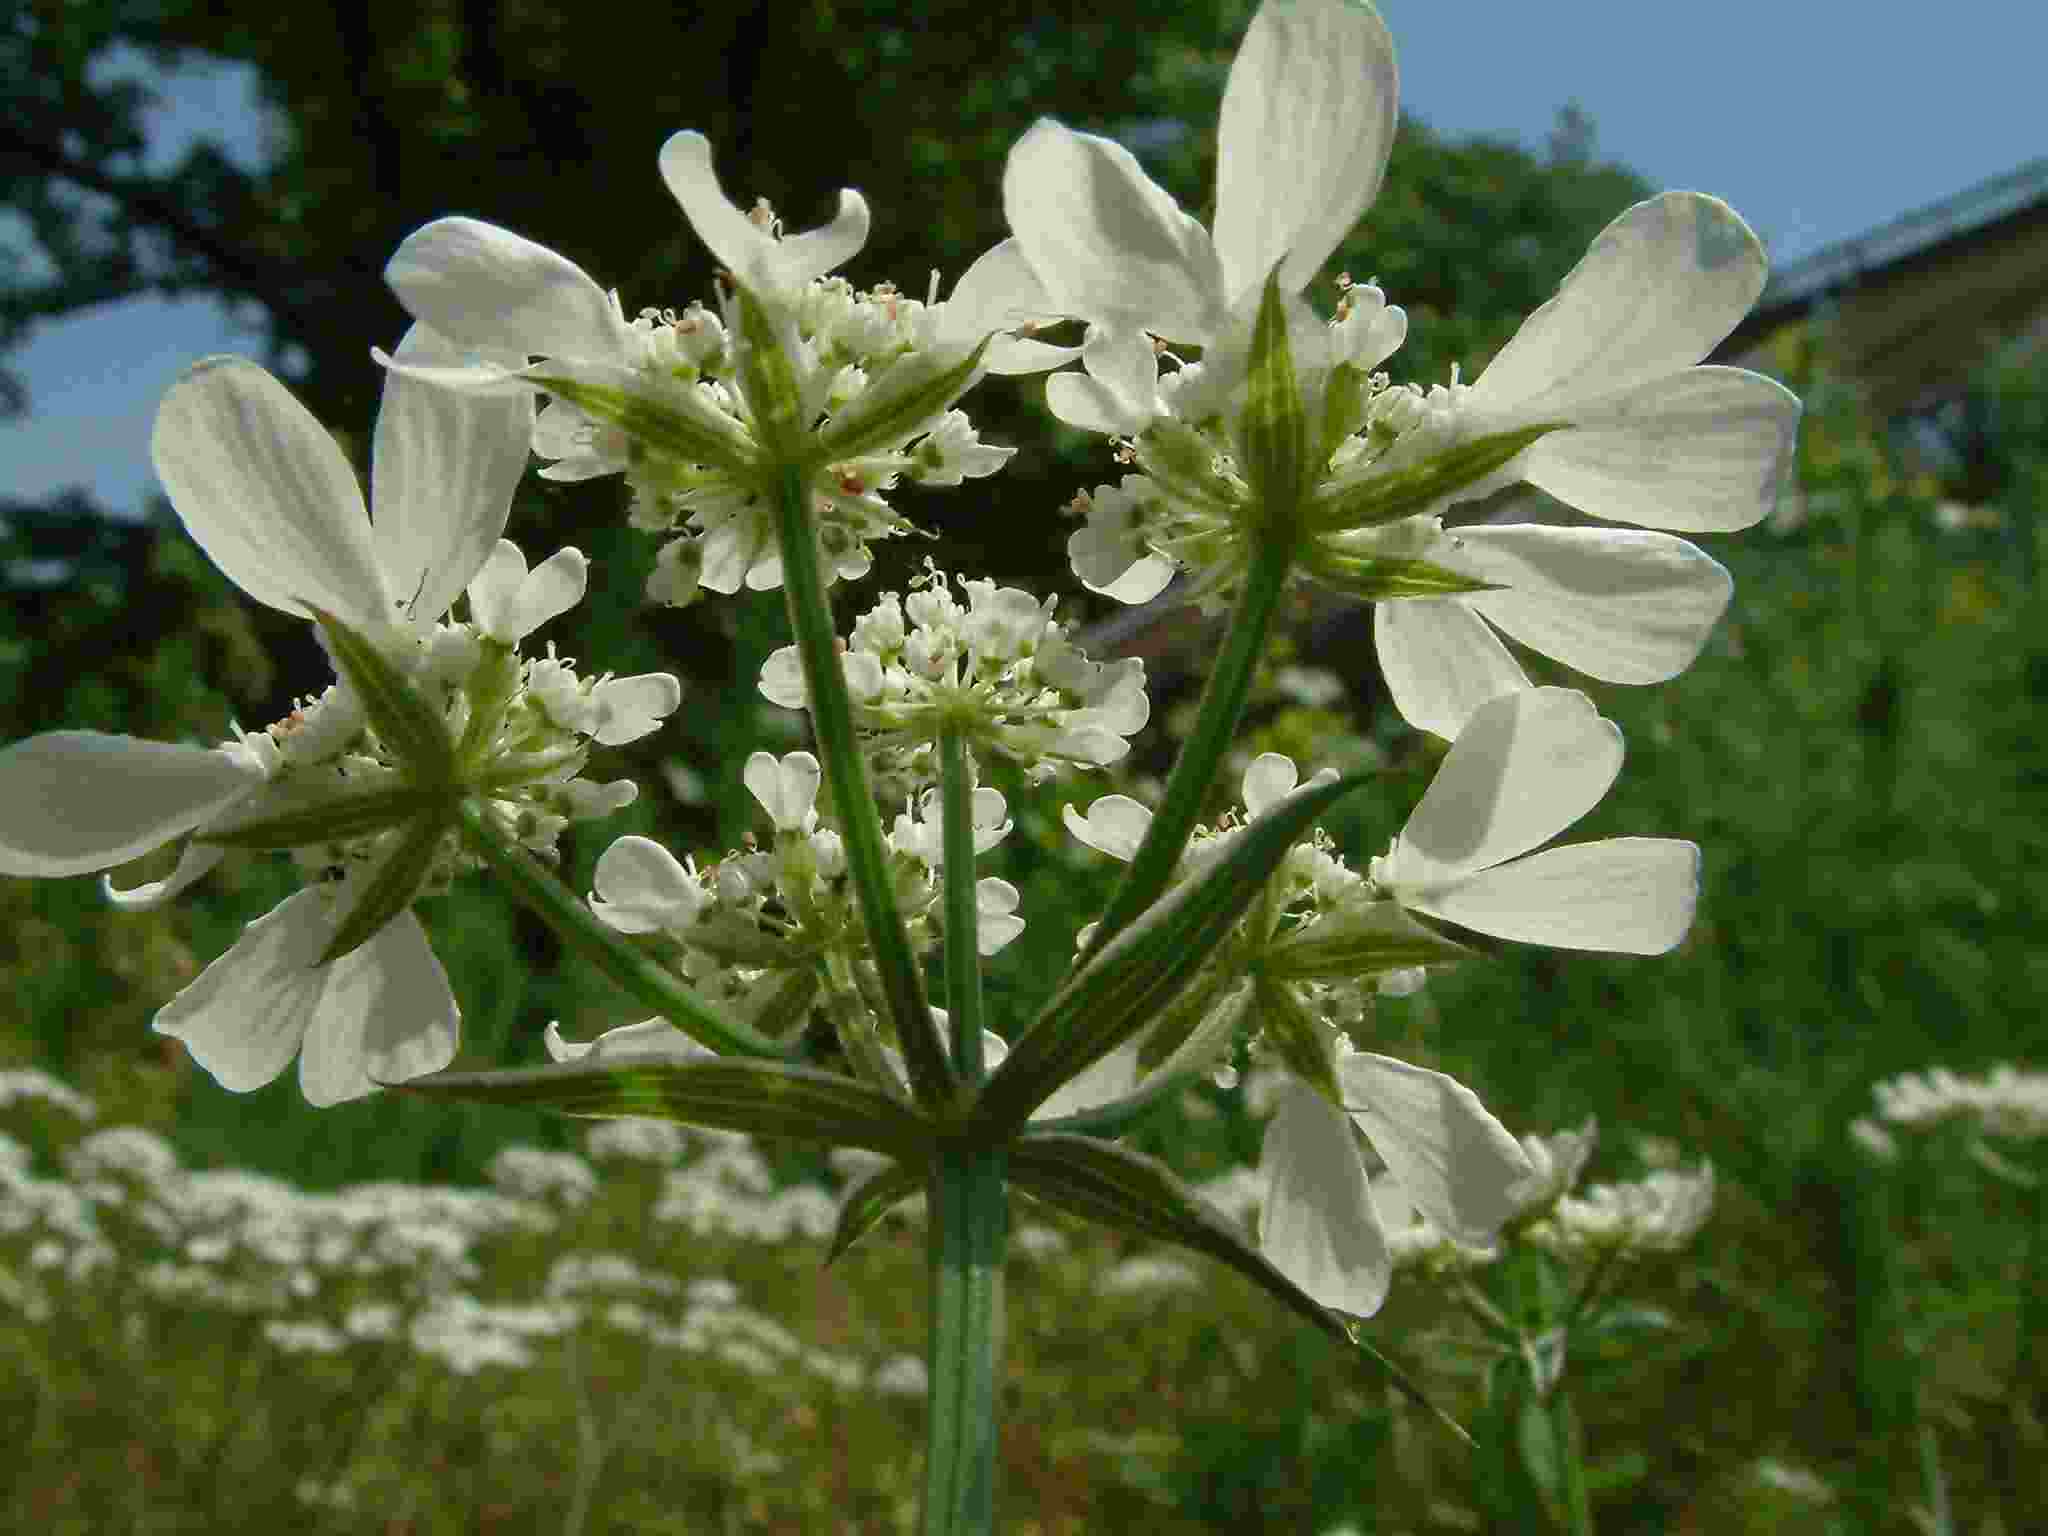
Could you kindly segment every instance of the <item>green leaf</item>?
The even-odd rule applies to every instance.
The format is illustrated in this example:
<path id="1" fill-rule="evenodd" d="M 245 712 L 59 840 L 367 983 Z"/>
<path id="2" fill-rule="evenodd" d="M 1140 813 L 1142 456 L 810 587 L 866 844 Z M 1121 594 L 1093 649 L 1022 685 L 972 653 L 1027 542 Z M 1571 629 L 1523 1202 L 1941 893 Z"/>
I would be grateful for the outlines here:
<path id="1" fill-rule="evenodd" d="M 531 380 L 537 387 L 627 434 L 638 444 L 675 461 L 712 466 L 740 480 L 750 480 L 760 473 L 756 450 L 736 422 L 701 398 L 694 383 L 661 384 L 622 369 L 586 367 L 575 372 L 554 371 Z"/>
<path id="2" fill-rule="evenodd" d="M 825 1260 L 828 1266 L 849 1250 L 892 1209 L 904 1200 L 925 1190 L 928 1179 L 926 1171 L 897 1163 L 892 1163 L 869 1172 L 850 1189 L 843 1198 L 836 1227 Z"/>
<path id="3" fill-rule="evenodd" d="M 1261 1014 L 1264 1041 L 1276 1052 L 1288 1071 L 1324 1095 L 1333 1104 L 1342 1105 L 1342 1093 L 1334 1074 L 1329 1054 L 1317 1026 L 1289 985 L 1261 976 L 1256 986 L 1256 1007 Z"/>
<path id="4" fill-rule="evenodd" d="M 892 363 L 818 433 L 814 458 L 829 464 L 896 447 L 914 435 L 935 425 L 937 420 L 974 382 L 988 344 L 986 339 L 961 361 L 947 363 L 945 353 L 909 352 Z"/>
<path id="5" fill-rule="evenodd" d="M 315 608 L 314 612 L 339 670 L 358 696 L 368 720 L 386 747 L 399 757 L 409 778 L 420 785 L 434 786 L 452 783 L 456 755 L 442 710 L 421 695 L 392 659 L 360 633 L 329 612 Z"/>
<path id="6" fill-rule="evenodd" d="M 897 1101 L 854 1079 L 792 1064 L 741 1058 L 711 1058 L 699 1061 L 570 1062 L 529 1069 L 431 1074 L 388 1086 L 401 1091 L 470 1101 L 528 1105 L 580 1117 L 632 1116 L 665 1119 L 764 1136 L 864 1147 L 913 1163 L 931 1155 L 931 1127 Z"/>
<path id="7" fill-rule="evenodd" d="M 1302 504 L 1315 476 L 1313 432 L 1307 416 L 1289 340 L 1285 301 L 1277 285 L 1277 265 L 1267 278 L 1255 324 L 1249 361 L 1247 401 L 1239 422 L 1240 459 L 1260 522 L 1276 536 L 1289 536 L 1301 523 Z"/>
<path id="8" fill-rule="evenodd" d="M 1446 964 L 1469 958 L 1473 952 L 1417 922 L 1395 902 L 1383 901 L 1333 914 L 1272 943 L 1261 963 L 1266 975 L 1283 980 L 1351 979 L 1419 966 Z"/>
<path id="9" fill-rule="evenodd" d="M 1062 1084 L 1157 1019 L 1225 938 L 1287 853 L 1329 805 L 1363 781 L 1361 775 L 1296 792 L 1231 836 L 1229 845 L 1206 856 L 1204 866 L 1091 959 L 1063 985 L 988 1080 L 975 1119 L 1010 1132 Z"/>
<path id="10" fill-rule="evenodd" d="M 1171 417 L 1159 419 L 1145 429 L 1134 442 L 1133 449 L 1139 468 L 1167 494 L 1234 521 L 1240 514 L 1245 497 L 1244 491 L 1217 470 L 1218 450 L 1211 441 L 1189 425 Z"/>
<path id="11" fill-rule="evenodd" d="M 1303 553 L 1302 568 L 1318 582 L 1365 602 L 1414 597 L 1438 597 L 1499 590 L 1499 584 L 1487 582 L 1421 559 L 1360 556 L 1311 540 Z"/>
<path id="12" fill-rule="evenodd" d="M 1406 1373 L 1360 1337 L 1355 1326 L 1317 1302 L 1249 1245 L 1232 1224 L 1160 1163 L 1130 1149 L 1090 1138 L 1033 1130 L 1009 1146 L 1009 1171 L 1013 1183 L 1055 1206 L 1108 1226 L 1192 1249 L 1231 1267 L 1331 1338 L 1372 1360 L 1403 1394 L 1469 1443 L 1466 1432 L 1428 1399 Z"/>
<path id="13" fill-rule="evenodd" d="M 1425 511 L 1442 498 L 1486 478 L 1548 433 L 1566 427 L 1568 423 L 1546 423 L 1473 438 L 1420 463 L 1380 473 L 1367 470 L 1359 476 L 1325 483 L 1309 501 L 1304 522 L 1313 533 L 1325 533 L 1378 526 Z"/>
<path id="14" fill-rule="evenodd" d="M 259 795 L 247 814 L 223 816 L 194 835 L 198 841 L 256 850 L 289 849 L 368 836 L 416 819 L 429 811 L 448 806 L 446 791 L 399 785 L 357 793 L 335 792 L 326 784 L 286 780 Z"/>
<path id="15" fill-rule="evenodd" d="M 454 818 L 444 810 L 436 810 L 404 830 L 367 881 L 316 963 L 326 965 L 360 947 L 413 903 L 440 854 L 447 834 L 454 826 Z"/>
<path id="16" fill-rule="evenodd" d="M 784 330 L 795 340 L 794 324 L 783 326 L 745 285 L 735 284 L 741 345 L 736 350 L 738 379 L 758 436 L 771 464 L 790 465 L 807 462 L 807 422 L 802 419 L 802 393 L 784 344 Z"/>

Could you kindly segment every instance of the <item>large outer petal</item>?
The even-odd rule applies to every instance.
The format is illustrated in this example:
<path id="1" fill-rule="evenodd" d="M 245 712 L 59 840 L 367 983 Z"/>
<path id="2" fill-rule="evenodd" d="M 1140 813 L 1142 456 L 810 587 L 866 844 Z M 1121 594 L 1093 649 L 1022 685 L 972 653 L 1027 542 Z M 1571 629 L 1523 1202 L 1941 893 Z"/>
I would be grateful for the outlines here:
<path id="1" fill-rule="evenodd" d="M 1015 238 L 999 242 L 968 267 L 937 314 L 937 336 L 942 347 L 971 347 L 992 334 L 1058 319 L 1060 314 Z M 995 334 L 982 360 L 989 373 L 1020 374 L 1056 368 L 1078 355 L 1079 348 L 1063 347 Z"/>
<path id="2" fill-rule="evenodd" d="M 1372 1315 L 1383 1304 L 1391 1278 L 1391 1258 L 1347 1116 L 1313 1090 L 1297 1085 L 1286 1092 L 1265 1134 L 1260 1165 L 1265 1187 L 1260 1220 L 1260 1248 L 1267 1260 L 1322 1305 L 1360 1316 Z"/>
<path id="3" fill-rule="evenodd" d="M 1699 850 L 1688 841 L 1648 838 L 1621 838 L 1550 849 L 1473 875 L 1410 903 L 1415 909 L 1474 930 L 1510 940 L 1562 948 L 1637 954 L 1662 954 L 1675 946 L 1689 929 L 1697 902 Z"/>
<path id="4" fill-rule="evenodd" d="M 0 750 L 0 875 L 58 878 L 108 869 L 146 853 L 200 826 L 265 783 L 263 771 L 251 759 L 223 751 L 83 731 L 42 734 Z"/>
<path id="5" fill-rule="evenodd" d="M 325 984 L 301 1052 L 299 1075 L 302 1092 L 310 1104 L 321 1107 L 366 1095 L 383 1083 L 400 1082 L 445 1068 L 453 1059 L 458 1045 L 460 1014 L 444 971 L 416 917 L 408 910 L 394 919 L 366 944 L 324 968 Z"/>
<path id="6" fill-rule="evenodd" d="M 372 467 L 372 507 L 377 549 L 389 589 L 420 620 L 438 620 L 475 575 L 505 529 L 514 492 L 527 466 L 534 419 L 532 392 L 498 395 L 458 392 L 394 372 L 387 374 L 375 434 Z M 462 353 L 424 325 L 413 326 L 393 359 L 401 363 L 460 362 Z"/>
<path id="7" fill-rule="evenodd" d="M 172 386 L 159 408 L 152 437 L 152 457 L 162 482 L 189 533 L 219 568 L 258 602 L 302 618 L 311 602 L 363 626 L 387 624 L 392 612 L 367 513 L 351 467 L 325 429 L 274 377 L 246 359 L 218 355 L 196 363 Z"/>
<path id="8" fill-rule="evenodd" d="M 1731 531 L 1751 526 L 1775 508 L 1783 478 L 1790 466 L 1801 403 L 1787 388 L 1757 373 L 1717 366 L 1688 368 L 1626 392 L 1573 407 L 1573 429 L 1551 433 L 1531 447 L 1523 462 L 1523 478 L 1579 510 L 1606 519 L 1677 530 Z"/>
<path id="9" fill-rule="evenodd" d="M 475 219 L 455 217 L 436 220 L 406 238 L 385 269 L 386 281 L 410 315 L 461 346 L 524 361 L 526 354 L 613 361 L 623 358 L 625 323 L 613 299 L 579 266 L 551 250 L 502 228 Z"/>
<path id="10" fill-rule="evenodd" d="M 1011 229 L 1054 304 L 1064 314 L 1123 330 L 1144 329 L 1181 341 L 1203 341 L 1225 318 L 1221 276 L 1207 232 L 1148 177 L 1128 150 L 1107 139 L 1075 132 L 1050 119 L 1041 119 L 1011 148 L 1004 175 L 1004 203 Z"/>
<path id="11" fill-rule="evenodd" d="M 1404 905 L 1415 906 L 1422 894 L 1529 851 L 1568 827 L 1595 806 L 1618 773 L 1624 755 L 1620 733 L 1583 693 L 1559 688 L 1538 688 L 1495 699 L 1472 714 L 1395 843 L 1384 872 Z"/>
<path id="12" fill-rule="evenodd" d="M 155 1031 L 184 1041 L 195 1060 L 230 1091 L 247 1092 L 273 1081 L 304 1043 L 300 1080 L 308 1102 L 323 1106 L 372 1092 L 377 1080 L 396 1081 L 440 1069 L 453 1059 L 460 1018 L 444 974 L 413 915 L 404 912 L 368 943 L 326 967 L 314 964 L 332 935 L 340 904 L 321 891 L 308 888 L 246 927 L 241 938 L 156 1014 Z"/>
<path id="13" fill-rule="evenodd" d="M 1519 1207 L 1511 1194 L 1534 1171 L 1518 1142 L 1467 1087 L 1449 1076 L 1383 1056 L 1361 1053 L 1342 1057 L 1335 1066 L 1348 1112 L 1387 1164 L 1408 1199 L 1432 1224 L 1457 1240 L 1474 1246 L 1488 1243 Z"/>
<path id="14" fill-rule="evenodd" d="M 1515 413 L 1525 420 L 1570 419 L 1570 404 L 1618 392 L 1697 363 L 1728 335 L 1754 304 L 1764 285 L 1768 265 L 1761 244 L 1740 217 L 1721 200 L 1692 192 L 1667 192 L 1626 209 L 1597 238 L 1551 299 L 1532 313 L 1473 385 L 1473 409 Z"/>
<path id="15" fill-rule="evenodd" d="M 1232 66 L 1220 116 L 1215 245 L 1227 297 L 1233 301 L 1260 284 L 1277 262 L 1282 291 L 1301 292 L 1356 223 L 1379 189 L 1396 128 L 1398 85 L 1392 38 L 1372 9 L 1339 0 L 1269 0 L 1253 19 Z"/>
<path id="16" fill-rule="evenodd" d="M 662 176 L 698 235 L 716 258 L 757 295 L 791 290 L 842 265 L 862 248 L 869 232 L 869 211 L 859 192 L 841 189 L 839 209 L 831 225 L 779 239 L 760 227 L 724 194 L 715 174 L 709 142 L 699 133 L 684 130 L 668 138 L 659 155 Z"/>
<path id="17" fill-rule="evenodd" d="M 1529 679 L 1487 625 L 1460 598 L 1394 599 L 1377 604 L 1374 613 L 1375 647 L 1382 673 L 1397 709 L 1412 726 L 1454 740 L 1474 711 L 1496 697 L 1529 689 Z"/>
<path id="18" fill-rule="evenodd" d="M 1724 568 L 1690 543 L 1667 535 L 1630 530 L 1523 525 L 1482 525 L 1461 530 L 1460 564 L 1503 589 L 1473 594 L 1463 600 L 1516 640 L 1598 679 L 1640 685 L 1669 679 L 1692 664 L 1729 601 L 1733 582 Z"/>

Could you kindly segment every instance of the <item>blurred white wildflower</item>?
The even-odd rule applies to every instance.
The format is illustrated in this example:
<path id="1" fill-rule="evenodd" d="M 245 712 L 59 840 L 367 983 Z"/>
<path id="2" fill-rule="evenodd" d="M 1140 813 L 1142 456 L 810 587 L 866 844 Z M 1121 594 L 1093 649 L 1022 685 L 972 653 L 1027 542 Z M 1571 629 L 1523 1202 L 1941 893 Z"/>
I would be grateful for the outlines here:
<path id="1" fill-rule="evenodd" d="M 579 1206 L 589 1201 L 597 1191 L 597 1175 L 583 1159 L 571 1153 L 518 1145 L 502 1148 L 492 1159 L 488 1170 L 493 1183 L 500 1191 L 515 1198 L 557 1201 L 568 1206 Z"/>
<path id="2" fill-rule="evenodd" d="M 1711 1165 L 1703 1162 L 1697 1170 L 1660 1169 L 1635 1182 L 1591 1186 L 1583 1195 L 1562 1197 L 1547 1218 L 1528 1228 L 1529 1240 L 1561 1255 L 1616 1253 L 1674 1253 L 1688 1245 L 1710 1216 L 1716 1183 Z"/>
<path id="3" fill-rule="evenodd" d="M 2048 1135 L 2048 1073 L 2023 1071 L 2010 1064 L 1998 1064 L 1981 1076 L 1963 1076 L 1941 1067 L 1877 1083 L 1873 1089 L 1880 1118 L 1894 1126 L 1917 1129 L 1954 1119 L 1970 1119 L 1983 1133 L 2015 1139 L 2035 1139 Z"/>
<path id="4" fill-rule="evenodd" d="M 891 1357 L 876 1368 L 869 1382 L 869 1389 L 884 1396 L 925 1397 L 929 1390 L 928 1370 L 925 1361 L 914 1355 L 900 1354 Z"/>
<path id="5" fill-rule="evenodd" d="M 1175 1258 L 1152 1255 L 1138 1255 L 1123 1260 L 1102 1275 L 1097 1284 L 1100 1294 L 1116 1296 L 1141 1296 L 1165 1291 L 1198 1290 L 1202 1283 L 1199 1273 L 1187 1263 Z"/>
<path id="6" fill-rule="evenodd" d="M 18 1103 L 47 1105 L 61 1110 L 82 1121 L 91 1121 L 97 1117 L 97 1108 L 91 1099 L 40 1070 L 29 1068 L 0 1071 L 0 1109 L 6 1109 Z"/>

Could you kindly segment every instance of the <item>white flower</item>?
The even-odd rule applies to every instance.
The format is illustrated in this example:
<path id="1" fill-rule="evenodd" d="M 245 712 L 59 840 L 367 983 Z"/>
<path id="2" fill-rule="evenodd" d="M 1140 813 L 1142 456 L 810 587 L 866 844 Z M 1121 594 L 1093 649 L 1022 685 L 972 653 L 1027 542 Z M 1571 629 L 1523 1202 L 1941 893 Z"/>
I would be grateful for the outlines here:
<path id="1" fill-rule="evenodd" d="M 1703 1162 L 1697 1170 L 1659 1169 L 1637 1182 L 1593 1186 L 1582 1196 L 1566 1196 L 1558 1201 L 1549 1217 L 1530 1228 L 1530 1240 L 1563 1254 L 1677 1252 L 1690 1242 L 1711 1214 L 1715 1185 L 1712 1166 Z"/>
<path id="2" fill-rule="evenodd" d="M 1497 697 L 1474 713 L 1389 852 L 1371 865 L 1371 880 L 1404 907 L 1498 937 L 1565 948 L 1657 955 L 1677 945 L 1690 925 L 1697 897 L 1698 849 L 1688 842 L 1632 836 L 1531 852 L 1592 810 L 1617 776 L 1623 754 L 1620 733 L 1582 693 L 1547 687 Z"/>
<path id="3" fill-rule="evenodd" d="M 660 151 L 659 165 L 664 179 L 701 240 L 738 281 L 766 301 L 791 302 L 798 289 L 842 265 L 864 246 L 869 228 L 869 211 L 859 192 L 841 189 L 838 212 L 831 225 L 799 235 L 785 236 L 772 223 L 766 226 L 732 203 L 720 187 L 712 167 L 710 144 L 700 133 L 685 131 L 672 135 Z"/>
<path id="4" fill-rule="evenodd" d="M 1305 1083 L 1284 1094 L 1264 1141 L 1260 1167 L 1267 1180 L 1260 1221 L 1261 1252 L 1323 1305 L 1360 1316 L 1375 1313 L 1385 1297 L 1394 1264 L 1388 1236 L 1352 1131 L 1362 1132 L 1410 1204 L 1437 1231 L 1466 1246 L 1484 1246 L 1516 1211 L 1515 1191 L 1532 1173 L 1524 1151 L 1470 1090 L 1448 1076 L 1382 1056 L 1346 1050 L 1340 1043 L 1333 1065 L 1343 1098 L 1342 1110 Z"/>
<path id="5" fill-rule="evenodd" d="M 160 407 L 152 444 L 158 471 L 187 531 L 253 599 L 300 616 L 317 606 L 398 647 L 445 611 L 497 544 L 524 461 L 532 407 L 526 399 L 464 399 L 400 377 L 388 380 L 372 460 L 374 525 L 347 462 L 324 428 L 264 369 L 237 358 L 211 358 L 191 368 Z M 459 1016 L 445 976 L 409 910 L 339 961 L 315 968 L 366 869 L 358 866 L 338 890 L 303 890 L 259 921 L 156 1016 L 155 1029 L 178 1038 L 223 1085 L 240 1092 L 270 1082 L 297 1053 L 308 1101 L 327 1105 L 446 1065 L 454 1054 Z M 0 872 L 54 877 L 106 869 L 253 807 L 296 786 L 291 768 L 309 748 L 280 727 L 285 747 L 258 733 L 213 751 L 79 732 L 54 733 L 0 751 Z M 168 900 L 219 860 L 219 848 L 193 845 L 170 878 L 122 895 L 127 906 Z M 337 704 L 314 714 L 342 728 L 305 737 L 339 748 L 361 721 Z M 415 326 L 399 356 L 429 361 L 447 354 L 447 343 Z"/>
<path id="6" fill-rule="evenodd" d="M 1087 412 L 1090 395 L 1149 363 L 1147 332 L 1179 341 L 1208 344 L 1224 331 L 1277 265 L 1281 292 L 1298 295 L 1344 238 L 1378 190 L 1395 129 L 1397 86 L 1391 38 L 1371 9 L 1334 0 L 1277 0 L 1260 8 L 1233 62 L 1219 121 L 1214 236 L 1183 212 L 1120 145 L 1042 119 L 1012 148 L 1004 178 L 1004 206 L 1018 243 L 1057 312 L 1091 323 L 1088 375 L 1055 377 L 1047 397 L 1058 414 L 1071 404 Z"/>
<path id="7" fill-rule="evenodd" d="M 945 727 L 964 730 L 973 749 L 994 751 L 1020 764 L 1035 783 L 1065 766 L 1101 766 L 1120 760 L 1150 717 L 1141 659 L 1093 663 L 1068 640 L 1066 627 L 1052 618 L 1054 602 L 986 580 L 961 581 L 966 606 L 955 600 L 948 577 L 929 566 L 906 597 L 890 592 L 856 621 L 841 659 L 857 726 L 884 793 L 903 792 L 932 777 L 931 747 Z M 789 708 L 805 707 L 809 697 L 795 646 L 773 652 L 761 670 L 760 691 L 771 701 Z"/>

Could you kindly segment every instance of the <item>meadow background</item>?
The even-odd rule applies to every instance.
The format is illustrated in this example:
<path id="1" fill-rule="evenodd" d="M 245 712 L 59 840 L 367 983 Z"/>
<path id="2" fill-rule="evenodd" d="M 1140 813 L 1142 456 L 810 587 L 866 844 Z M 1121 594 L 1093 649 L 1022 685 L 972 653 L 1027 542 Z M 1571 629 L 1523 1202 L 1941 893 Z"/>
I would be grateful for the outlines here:
<path id="1" fill-rule="evenodd" d="M 2029 1531 L 2048 1509 L 2048 1240 L 2037 1146 L 1987 1170 L 1962 1132 L 1907 1138 L 1888 1162 L 1851 1136 L 1877 1080 L 1933 1066 L 2047 1065 L 2048 701 L 2048 373 L 2037 352 L 1987 335 L 1973 387 L 1937 437 L 1875 419 L 1830 359 L 1826 320 L 1774 338 L 1767 363 L 1809 400 L 1796 491 L 1766 526 L 1704 543 L 1735 572 L 1736 603 L 1693 671 L 1653 691 L 1588 686 L 1629 741 L 1618 787 L 1574 836 L 1685 835 L 1706 854 L 1700 923 L 1679 953 L 1642 961 L 1499 949 L 1380 1011 L 1389 1050 L 1463 1077 L 1517 1133 L 1599 1122 L 1594 1181 L 1711 1159 L 1720 1195 L 1699 1239 L 1622 1277 L 1630 1308 L 1570 1360 L 1591 1522 L 1599 1531 Z M 0 1508 L 10 1529 L 202 1532 L 277 1521 L 328 1531 L 890 1531 L 915 1505 L 924 1273 L 915 1209 L 824 1269 L 831 1197 L 852 1170 L 806 1149 L 589 1128 L 509 1110 L 380 1100 L 314 1113 L 291 1083 L 229 1096 L 147 1028 L 153 1011 L 287 888 L 281 869 L 238 856 L 166 912 L 117 917 L 90 882 L 1 882 L 0 1212 Z M 449 210 L 497 219 L 578 259 L 638 308 L 706 293 L 709 275 L 652 171 L 652 146 L 683 121 L 711 135 L 726 183 L 807 227 L 843 181 L 920 218 L 887 220 L 850 275 L 920 291 L 927 264 L 953 273 L 1000 234 L 999 157 L 1039 112 L 1126 135 L 1189 208 L 1205 206 L 1213 112 L 1241 8 L 1131 7 L 1079 24 L 988 10 L 980 31 L 900 8 L 773 7 L 684 35 L 666 14 L 635 15 L 633 47 L 525 6 L 484 27 L 451 5 L 321 37 L 238 7 L 61 7 L 9 38 L 30 138 L 102 173 L 93 196 L 7 192 L 54 260 L 0 274 L 0 338 L 119 290 L 216 294 L 241 308 L 299 392 L 360 456 L 379 383 L 365 352 L 403 325 L 376 272 L 404 232 Z M 1535 1419 L 1502 1419 L 1477 1458 L 1223 1272 L 1019 1206 L 1010 1299 L 1003 1528 L 1039 1532 L 1564 1529 L 1572 1481 Z M 32 502 L 0 494 L 0 740 L 67 725 L 202 742 L 275 718 L 326 680 L 304 627 L 246 605 L 157 507 L 147 523 L 109 519 L 82 494 Z M 1412 319 L 1397 378 L 1470 377 L 1614 213 L 1648 189 L 1569 114 L 1543 151 L 1404 127 L 1384 195 L 1336 265 L 1377 276 Z M 533 551 L 576 542 L 600 575 L 558 648 L 623 672 L 663 667 L 688 677 L 679 723 L 615 755 L 644 785 L 630 812 L 563 839 L 571 879 L 629 830 L 715 853 L 751 826 L 739 763 L 802 740 L 752 681 L 785 629 L 774 594 L 669 614 L 637 602 L 651 555 L 604 484 L 528 487 L 511 530 Z M 1355 861 L 1382 850 L 1427 780 L 1434 754 L 1386 706 L 1361 618 L 1303 599 L 1244 744 L 1383 774 L 1328 823 Z M 1033 382 L 981 390 L 975 419 L 1020 454 L 993 483 L 904 507 L 938 536 L 889 547 L 849 613 L 923 561 L 1063 591 L 1064 501 L 1114 468 L 1044 414 Z M 1019 830 L 989 868 L 1020 885 L 1030 928 L 993 963 L 990 1002 L 999 1030 L 1041 997 L 1111 871 L 1059 831 L 1059 805 L 1161 773 L 1207 639 L 1187 617 L 1131 635 L 1155 677 L 1155 729 L 1126 774 L 1010 792 Z M 576 1039 L 629 1019 L 624 1002 L 506 904 L 471 885 L 423 912 L 464 1008 L 463 1066 L 535 1063 L 550 1019 Z M 112 47 L 248 61 L 288 130 L 254 171 L 204 147 L 149 164 L 135 100 L 102 67 Z M 1369 1335 L 1464 1420 L 1483 1421 L 1502 1364 L 1445 1287 L 1407 1276 Z M 1145 1144 L 1230 1200 L 1260 1135 L 1248 1084 L 1200 1089 L 1146 1128 Z M 1501 1305 L 1542 1313 L 1544 1266 L 1517 1258 L 1486 1280 Z M 962 105 L 936 127 L 916 107 L 942 87 Z M 815 152 L 817 121 L 844 128 L 829 163 Z M 1070 615 L 1116 617 L 1084 592 Z"/>

